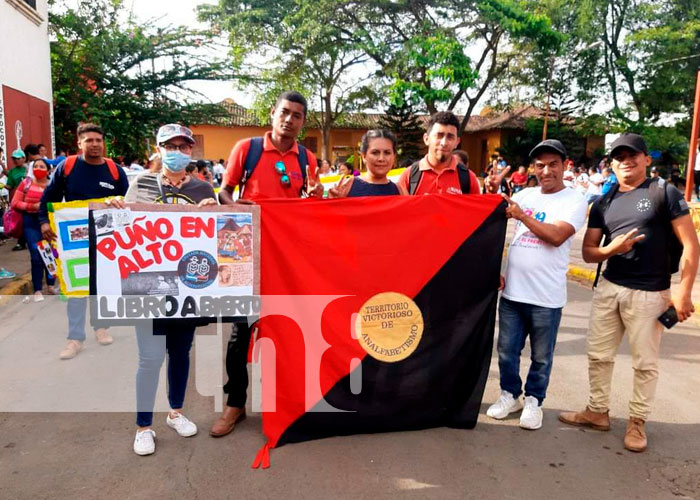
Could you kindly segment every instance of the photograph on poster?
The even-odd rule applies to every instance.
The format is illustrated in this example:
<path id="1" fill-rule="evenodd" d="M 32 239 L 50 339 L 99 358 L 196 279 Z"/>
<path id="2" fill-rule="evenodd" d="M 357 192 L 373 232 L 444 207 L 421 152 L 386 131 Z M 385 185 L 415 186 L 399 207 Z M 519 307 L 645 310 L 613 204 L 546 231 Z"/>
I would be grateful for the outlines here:
<path id="1" fill-rule="evenodd" d="M 252 242 L 253 235 L 252 215 L 248 213 L 242 213 L 240 214 L 233 214 L 221 215 L 217 217 L 217 255 L 219 263 L 232 263 L 251 262 L 253 253 Z"/>
<path id="2" fill-rule="evenodd" d="M 179 295 L 178 278 L 178 273 L 174 271 L 163 271 L 159 272 L 142 272 L 130 274 L 127 278 L 121 280 L 122 295 Z"/>
<path id="3" fill-rule="evenodd" d="M 218 283 L 220 287 L 233 287 L 244 286 L 251 282 L 253 278 L 253 268 L 251 265 L 243 264 L 232 264 L 227 263 L 219 265 L 219 270 Z"/>
<path id="4" fill-rule="evenodd" d="M 89 237 L 89 231 L 88 226 L 86 223 L 85 225 L 76 226 L 68 228 L 69 242 L 87 241 Z"/>

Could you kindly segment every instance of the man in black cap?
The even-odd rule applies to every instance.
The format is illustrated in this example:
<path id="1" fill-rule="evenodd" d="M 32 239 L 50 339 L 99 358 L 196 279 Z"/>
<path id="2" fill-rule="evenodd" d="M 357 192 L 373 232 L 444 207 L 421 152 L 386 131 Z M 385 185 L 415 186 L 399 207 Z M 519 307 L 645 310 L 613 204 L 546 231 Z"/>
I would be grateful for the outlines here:
<path id="1" fill-rule="evenodd" d="M 559 140 L 548 139 L 539 144 L 530 152 L 539 186 L 525 189 L 514 195 L 512 200 L 504 195 L 509 204 L 506 215 L 516 220 L 514 236 L 509 249 L 506 273 L 502 280 L 504 288 L 499 306 L 499 329 L 498 348 L 501 396 L 486 412 L 491 418 L 502 419 L 523 407 L 519 426 L 532 431 L 542 426 L 542 403 L 545 398 L 553 362 L 554 349 L 563 306 L 566 302 L 566 277 L 573 234 L 584 225 L 587 207 L 585 198 L 575 190 L 565 186 L 563 179 L 566 150 Z M 520 355 L 529 335 L 531 350 L 531 363 L 524 389 L 524 408 L 520 398 L 523 388 L 520 372 Z"/>
<path id="2" fill-rule="evenodd" d="M 659 354 L 663 326 L 657 319 L 673 304 L 679 321 L 687 320 L 694 310 L 691 298 L 692 287 L 697 273 L 700 246 L 690 218 L 688 206 L 678 190 L 662 179 L 648 179 L 645 172 L 651 162 L 645 142 L 640 135 L 625 132 L 613 143 L 610 155 L 619 184 L 593 205 L 583 243 L 583 257 L 586 262 L 609 262 L 594 293 L 587 343 L 590 388 L 588 405 L 583 412 L 565 412 L 559 415 L 561 422 L 605 431 L 610 429 L 608 408 L 615 354 L 624 334 L 628 334 L 634 372 L 633 394 L 629 404 L 629 419 L 623 446 L 630 451 L 641 452 L 648 446 L 644 425 L 650 413 L 657 383 Z M 680 284 L 672 295 L 670 291 L 670 275 L 678 270 L 677 263 L 681 270 Z M 604 246 L 599 246 L 604 236 Z"/>

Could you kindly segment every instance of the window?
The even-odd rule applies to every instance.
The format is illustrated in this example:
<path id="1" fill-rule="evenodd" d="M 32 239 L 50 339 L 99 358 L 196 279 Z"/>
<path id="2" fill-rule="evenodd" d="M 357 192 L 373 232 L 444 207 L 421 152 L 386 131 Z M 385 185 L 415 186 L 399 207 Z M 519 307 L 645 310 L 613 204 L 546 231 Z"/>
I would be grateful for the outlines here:
<path id="1" fill-rule="evenodd" d="M 318 150 L 318 138 L 316 137 L 308 137 L 308 136 L 302 140 L 301 143 L 303 146 L 310 150 L 315 154 L 317 154 Z"/>
<path id="2" fill-rule="evenodd" d="M 12 6 L 39 27 L 44 22 L 44 18 L 38 13 L 36 4 L 37 4 L 36 0 L 5 0 Z"/>

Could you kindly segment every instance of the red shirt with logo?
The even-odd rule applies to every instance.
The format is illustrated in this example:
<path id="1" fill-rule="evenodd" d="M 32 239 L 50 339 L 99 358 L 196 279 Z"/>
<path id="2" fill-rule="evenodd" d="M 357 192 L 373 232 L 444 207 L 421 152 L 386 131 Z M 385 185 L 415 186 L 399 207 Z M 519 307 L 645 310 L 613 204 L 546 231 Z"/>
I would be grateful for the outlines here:
<path id="1" fill-rule="evenodd" d="M 251 176 L 246 180 L 241 198 L 246 199 L 281 198 L 299 198 L 303 183 L 303 179 L 298 159 L 299 153 L 298 143 L 296 141 L 292 148 L 282 154 L 271 142 L 271 132 L 267 132 L 263 139 L 263 149 L 260 159 Z M 233 188 L 239 184 L 242 177 L 245 160 L 250 148 L 251 139 L 245 139 L 238 142 L 233 148 L 228 160 L 226 172 L 224 177 L 226 185 Z M 311 151 L 307 147 L 308 169 L 308 176 L 317 179 L 317 160 Z M 281 176 L 275 168 L 275 164 L 280 161 L 284 163 L 287 174 L 290 180 L 290 185 L 285 186 L 281 181 Z"/>
<path id="2" fill-rule="evenodd" d="M 457 169 L 458 161 L 456 157 L 452 156 L 450 164 L 438 173 L 429 164 L 426 157 L 420 160 L 419 165 L 419 169 L 422 174 L 414 195 L 431 194 L 463 194 L 461 190 Z M 480 194 L 480 184 L 475 174 L 470 169 L 470 190 L 468 194 Z M 408 192 L 410 185 L 410 174 L 411 168 L 406 168 L 399 178 L 398 184 L 404 187 Z"/>

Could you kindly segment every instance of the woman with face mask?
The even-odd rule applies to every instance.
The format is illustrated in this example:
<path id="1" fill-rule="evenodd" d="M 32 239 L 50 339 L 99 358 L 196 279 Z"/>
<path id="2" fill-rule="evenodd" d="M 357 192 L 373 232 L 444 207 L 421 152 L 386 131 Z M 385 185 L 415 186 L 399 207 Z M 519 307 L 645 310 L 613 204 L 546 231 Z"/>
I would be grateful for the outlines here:
<path id="1" fill-rule="evenodd" d="M 155 432 L 151 429 L 160 368 L 167 354 L 168 358 L 168 398 L 171 409 L 165 422 L 182 438 L 197 434 L 197 426 L 182 413 L 189 371 L 189 353 L 197 324 L 196 320 L 181 320 L 157 319 L 135 327 L 139 352 L 139 363 L 136 380 L 137 414 L 137 429 L 133 447 L 135 454 L 148 455 L 155 452 Z M 153 203 L 193 204 L 200 207 L 217 204 L 212 185 L 186 172 L 186 167 L 190 164 L 192 147 L 194 142 L 191 130 L 179 124 L 168 124 L 159 129 L 157 135 L 158 151 L 164 168 L 159 172 L 146 172 L 138 176 L 131 184 L 124 200 L 112 200 L 109 204 L 117 208 L 123 208 L 125 202 Z M 168 294 L 159 288 L 161 294 Z"/>
<path id="2" fill-rule="evenodd" d="M 42 240 L 41 227 L 38 216 L 40 201 L 44 191 L 48 184 L 49 167 L 43 159 L 37 159 L 33 163 L 30 173 L 18 186 L 11 201 L 11 208 L 23 214 L 23 233 L 30 251 L 32 280 L 34 292 L 34 302 L 44 301 L 43 292 L 43 280 L 45 275 L 49 294 L 56 294 L 55 277 L 50 277 L 38 250 L 37 243 Z"/>

